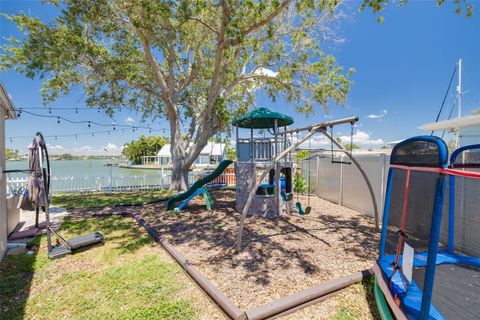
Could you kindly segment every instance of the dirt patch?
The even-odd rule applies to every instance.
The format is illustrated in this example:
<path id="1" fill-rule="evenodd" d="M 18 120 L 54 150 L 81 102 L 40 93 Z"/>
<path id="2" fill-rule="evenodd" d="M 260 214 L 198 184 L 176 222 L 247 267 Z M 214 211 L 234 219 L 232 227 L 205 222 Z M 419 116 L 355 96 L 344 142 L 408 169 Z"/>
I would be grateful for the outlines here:
<path id="1" fill-rule="evenodd" d="M 357 212 L 315 197 L 311 197 L 312 213 L 306 217 L 285 216 L 275 219 L 254 217 L 247 218 L 243 239 L 244 252 L 236 254 L 234 250 L 240 214 L 235 211 L 235 195 L 233 190 L 211 191 L 215 206 L 215 211 L 207 211 L 202 199 L 198 198 L 191 202 L 185 210 L 179 213 L 166 212 L 164 204 L 147 205 L 140 214 L 151 224 L 238 306 L 245 311 L 299 291 L 348 274 L 371 267 L 376 257 L 379 235 L 374 228 L 374 219 Z M 367 301 L 356 307 L 357 318 L 373 318 Z M 308 314 L 301 318 L 316 319 L 308 310 L 314 310 L 317 315 L 319 310 L 315 306 L 301 311 Z M 306 197 L 299 197 L 303 204 L 307 203 Z M 335 299 L 337 305 L 342 305 L 342 299 Z M 327 305 L 332 302 L 326 302 L 321 305 Z"/>

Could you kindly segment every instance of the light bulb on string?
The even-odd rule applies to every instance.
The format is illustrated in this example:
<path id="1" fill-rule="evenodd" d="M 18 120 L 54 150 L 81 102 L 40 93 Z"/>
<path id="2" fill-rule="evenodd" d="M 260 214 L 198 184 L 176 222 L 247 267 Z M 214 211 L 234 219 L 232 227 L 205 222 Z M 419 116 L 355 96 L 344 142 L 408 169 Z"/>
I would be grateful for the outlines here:
<path id="1" fill-rule="evenodd" d="M 60 124 L 60 117 L 57 117 L 57 124 Z"/>
<path id="2" fill-rule="evenodd" d="M 113 129 L 115 132 L 116 128 L 115 125 L 113 125 Z"/>
<path id="3" fill-rule="evenodd" d="M 52 112 L 51 108 L 49 108 L 49 114 L 53 113 Z"/>
<path id="4" fill-rule="evenodd" d="M 94 133 L 92 133 L 92 138 L 94 135 Z"/>
<path id="5" fill-rule="evenodd" d="M 55 140 L 57 140 L 57 136 L 55 136 Z"/>
<path id="6" fill-rule="evenodd" d="M 12 144 L 13 140 L 12 137 L 10 137 L 10 141 Z"/>
<path id="7" fill-rule="evenodd" d="M 75 113 L 78 114 L 78 108 L 75 108 Z"/>
<path id="8" fill-rule="evenodd" d="M 76 133 L 75 135 L 75 139 L 77 139 L 78 138 Z"/>
<path id="9" fill-rule="evenodd" d="M 88 121 L 88 122 L 88 126 L 90 129 L 91 125 L 90 121 Z"/>
<path id="10" fill-rule="evenodd" d="M 149 133 L 152 133 L 152 129 L 150 127 L 149 129 Z"/>

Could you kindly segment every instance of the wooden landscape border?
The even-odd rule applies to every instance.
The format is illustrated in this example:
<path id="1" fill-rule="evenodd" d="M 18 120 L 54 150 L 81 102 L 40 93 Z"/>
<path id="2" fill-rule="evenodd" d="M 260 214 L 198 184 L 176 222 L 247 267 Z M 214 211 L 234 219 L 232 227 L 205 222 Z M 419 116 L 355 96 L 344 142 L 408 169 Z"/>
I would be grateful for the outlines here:
<path id="1" fill-rule="evenodd" d="M 121 206 L 125 209 L 120 212 L 103 212 L 92 215 L 95 217 L 113 215 L 117 215 L 127 217 L 131 217 L 141 226 L 145 229 L 150 236 L 166 250 L 169 254 L 199 286 L 218 307 L 225 315 L 234 320 L 255 320 L 272 319 L 290 314 L 298 310 L 323 301 L 335 295 L 345 288 L 355 283 L 360 282 L 367 277 L 372 275 L 373 271 L 371 268 L 353 273 L 349 275 L 332 280 L 328 280 L 317 286 L 305 289 L 261 306 L 244 311 L 239 308 L 221 291 L 217 288 L 184 256 L 165 239 L 160 234 L 156 229 L 152 226 L 139 214 L 133 211 L 131 207 Z"/>

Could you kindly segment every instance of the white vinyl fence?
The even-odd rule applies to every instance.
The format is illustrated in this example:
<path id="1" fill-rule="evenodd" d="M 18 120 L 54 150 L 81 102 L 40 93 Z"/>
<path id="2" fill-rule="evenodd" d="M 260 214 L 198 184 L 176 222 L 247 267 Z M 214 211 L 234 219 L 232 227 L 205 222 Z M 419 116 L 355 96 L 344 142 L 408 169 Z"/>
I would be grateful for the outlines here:
<path id="1" fill-rule="evenodd" d="M 310 166 L 310 192 L 316 194 L 322 198 L 355 210 L 374 217 L 374 210 L 370 194 L 366 183 L 357 167 L 353 164 L 339 163 L 332 163 L 331 153 L 319 153 L 301 162 L 302 173 L 308 185 L 309 171 Z M 354 154 L 354 156 L 365 171 L 373 187 L 376 199 L 380 221 L 383 214 L 384 199 L 389 165 L 389 155 L 381 153 L 375 153 L 371 154 Z M 334 157 L 334 161 L 348 162 L 348 156 L 337 154 Z"/>
<path id="2" fill-rule="evenodd" d="M 51 178 L 50 193 L 66 193 L 89 192 L 109 192 L 124 191 L 147 190 L 161 189 L 170 187 L 172 180 L 170 174 L 166 175 L 146 175 L 124 176 L 102 176 L 92 177 L 86 176 L 81 178 L 72 176 L 56 177 Z M 27 186 L 28 177 L 21 178 L 12 178 L 7 180 L 7 184 L 14 190 Z M 197 174 L 189 173 L 189 184 L 193 183 L 200 176 Z M 223 174 L 218 178 L 222 178 L 226 181 L 232 180 L 229 174 Z"/>

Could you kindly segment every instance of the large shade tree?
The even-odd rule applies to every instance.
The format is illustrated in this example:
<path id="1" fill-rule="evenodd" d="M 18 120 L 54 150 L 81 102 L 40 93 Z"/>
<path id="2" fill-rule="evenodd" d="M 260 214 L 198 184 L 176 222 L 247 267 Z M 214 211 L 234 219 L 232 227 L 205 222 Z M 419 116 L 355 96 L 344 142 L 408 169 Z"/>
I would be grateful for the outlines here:
<path id="1" fill-rule="evenodd" d="M 336 64 L 334 58 L 321 52 L 323 42 L 330 34 L 329 25 L 339 17 L 340 0 L 246 0 L 242 1 L 228 0 L 44 0 L 45 4 L 57 7 L 58 15 L 50 22 L 22 13 L 5 17 L 15 23 L 24 34 L 21 39 L 9 38 L 0 57 L 0 68 L 12 68 L 32 78 L 37 77 L 44 79 L 42 93 L 47 104 L 79 86 L 83 87 L 87 106 L 104 108 L 109 115 L 119 108 L 133 108 L 147 118 L 164 117 L 169 121 L 173 161 L 173 189 L 184 189 L 187 183 L 188 170 L 210 137 L 227 129 L 228 123 L 232 116 L 246 111 L 254 100 L 255 89 L 263 88 L 272 98 L 282 95 L 300 112 L 311 112 L 316 104 L 325 107 L 330 100 L 340 104 L 346 97 L 350 86 L 349 73 Z M 365 0 L 361 2 L 361 8 L 370 7 L 375 12 L 381 11 L 390 0 Z M 470 16 L 474 9 L 465 0 L 455 0 L 458 12 Z M 445 1 L 437 0 L 438 5 Z"/>
<path id="2" fill-rule="evenodd" d="M 47 22 L 23 13 L 7 16 L 25 35 L 20 39 L 11 39 L 3 48 L 0 64 L 2 68 L 12 68 L 32 78 L 44 78 L 42 91 L 46 104 L 80 86 L 84 88 L 87 106 L 104 108 L 110 115 L 118 108 L 134 108 L 146 118 L 164 117 L 169 121 L 173 161 L 173 188 L 180 190 L 187 187 L 188 169 L 212 136 L 227 129 L 230 117 L 243 112 L 254 102 L 255 90 L 262 88 L 273 98 L 282 95 L 300 112 L 311 112 L 316 104 L 326 106 L 330 99 L 339 104 L 345 99 L 350 87 L 349 73 L 336 64 L 334 58 L 321 51 L 322 43 L 330 33 L 329 26 L 340 14 L 338 0 L 275 0 L 261 1 L 207 0 L 203 1 L 121 0 L 51 0 L 46 2 L 57 7 L 59 12 L 53 21 Z"/>

